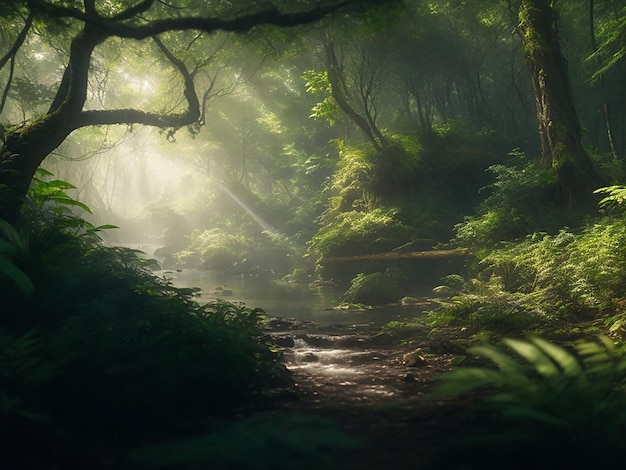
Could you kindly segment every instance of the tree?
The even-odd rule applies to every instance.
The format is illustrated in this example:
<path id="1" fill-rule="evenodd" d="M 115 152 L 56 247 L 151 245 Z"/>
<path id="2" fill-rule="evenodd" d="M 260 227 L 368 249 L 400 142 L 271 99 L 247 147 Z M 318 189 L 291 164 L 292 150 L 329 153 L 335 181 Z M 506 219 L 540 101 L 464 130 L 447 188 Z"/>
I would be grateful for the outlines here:
<path id="1" fill-rule="evenodd" d="M 368 0 L 323 0 L 305 3 L 304 9 L 295 9 L 282 2 L 280 7 L 272 3 L 240 2 L 206 2 L 180 1 L 167 3 L 154 0 L 139 0 L 131 3 L 91 0 L 74 0 L 62 3 L 45 0 L 29 0 L 13 1 L 1 0 L 0 10 L 5 28 L 21 24 L 6 54 L 0 58 L 0 67 L 9 66 L 5 98 L 15 81 L 14 70 L 20 59 L 19 53 L 29 36 L 38 35 L 42 42 L 56 36 L 67 35 L 68 48 L 63 72 L 46 111 L 16 125 L 6 125 L 3 130 L 3 142 L 0 154 L 0 216 L 10 221 L 15 219 L 34 173 L 44 159 L 75 130 L 89 126 L 141 124 L 167 130 L 171 134 L 187 125 L 194 133 L 204 121 L 206 100 L 198 95 L 196 82 L 198 71 L 202 66 L 202 57 L 196 57 L 193 65 L 177 56 L 168 44 L 183 40 L 191 32 L 196 34 L 186 43 L 188 47 L 199 38 L 219 31 L 234 32 L 247 32 L 260 25 L 270 25 L 280 27 L 293 26 L 315 21 L 350 4 L 366 4 Z M 152 50 L 177 71 L 182 83 L 182 97 L 187 109 L 160 112 L 133 108 L 100 109 L 86 107 L 91 91 L 90 77 L 96 52 L 106 42 L 116 37 L 125 48 L 139 47 L 137 42 L 153 41 Z"/>
<path id="2" fill-rule="evenodd" d="M 582 134 L 580 122 L 575 107 L 566 61 L 563 55 L 559 41 L 555 12 L 548 0 L 520 0 L 518 13 L 519 26 L 527 62 L 531 72 L 536 105 L 543 163 L 556 169 L 560 184 L 571 206 L 590 198 L 591 190 L 598 186 L 598 177 L 588 154 L 582 144 Z"/>

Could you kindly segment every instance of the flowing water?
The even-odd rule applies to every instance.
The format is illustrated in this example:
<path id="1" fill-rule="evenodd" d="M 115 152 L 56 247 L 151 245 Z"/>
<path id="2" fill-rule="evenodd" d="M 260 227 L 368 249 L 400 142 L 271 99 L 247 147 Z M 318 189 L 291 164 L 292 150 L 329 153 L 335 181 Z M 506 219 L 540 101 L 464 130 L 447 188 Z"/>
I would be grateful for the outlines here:
<path id="1" fill-rule="evenodd" d="M 339 303 L 343 290 L 330 286 L 311 286 L 287 283 L 260 277 L 247 277 L 228 275 L 221 272 L 184 270 L 179 272 L 166 270 L 164 274 L 178 287 L 197 287 L 201 289 L 199 302 L 207 302 L 220 298 L 236 303 L 240 302 L 251 308 L 261 307 L 272 317 L 278 317 L 270 328 L 270 336 L 282 346 L 284 362 L 293 373 L 296 381 L 310 394 L 309 398 L 317 403 L 336 402 L 340 396 L 346 401 L 361 404 L 373 403 L 385 399 L 397 397 L 406 386 L 405 376 L 410 372 L 402 364 L 402 355 L 407 351 L 398 349 L 397 344 L 388 340 L 379 341 L 376 336 L 381 326 L 393 320 L 410 320 L 420 316 L 426 308 L 433 308 L 428 302 L 411 306 L 392 305 L 361 311 L 351 311 L 331 309 Z"/>

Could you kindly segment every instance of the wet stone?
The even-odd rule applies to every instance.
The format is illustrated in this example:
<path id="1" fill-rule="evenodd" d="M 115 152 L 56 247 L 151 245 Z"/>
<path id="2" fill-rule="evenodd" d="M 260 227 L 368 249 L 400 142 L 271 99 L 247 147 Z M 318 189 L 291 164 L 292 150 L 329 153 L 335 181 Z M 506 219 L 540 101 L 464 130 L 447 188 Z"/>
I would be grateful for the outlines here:
<path id="1" fill-rule="evenodd" d="M 301 363 L 302 362 L 315 362 L 319 361 L 319 357 L 315 354 L 310 352 L 306 353 L 300 358 Z"/>
<path id="2" fill-rule="evenodd" d="M 270 341 L 276 345 L 276 346 L 288 348 L 292 348 L 295 346 L 295 342 L 292 336 L 271 336 Z"/>

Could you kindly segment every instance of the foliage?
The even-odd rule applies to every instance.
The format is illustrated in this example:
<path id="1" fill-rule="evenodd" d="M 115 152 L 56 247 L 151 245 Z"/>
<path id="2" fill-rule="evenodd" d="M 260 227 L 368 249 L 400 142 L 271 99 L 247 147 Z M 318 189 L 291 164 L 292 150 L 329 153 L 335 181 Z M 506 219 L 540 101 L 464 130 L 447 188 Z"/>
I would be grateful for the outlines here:
<path id="1" fill-rule="evenodd" d="M 255 238 L 241 234 L 234 235 L 218 227 L 202 231 L 196 230 L 189 236 L 190 244 L 185 249 L 175 254 L 178 266 L 223 271 L 230 271 L 250 273 L 273 272 L 271 273 L 287 272 L 291 269 L 292 263 L 290 256 L 294 250 L 287 239 L 278 234 L 271 232 L 258 233 Z"/>
<path id="2" fill-rule="evenodd" d="M 455 227 L 457 242 L 465 246 L 482 247 L 493 245 L 503 241 L 523 238 L 528 234 L 537 231 L 553 232 L 567 223 L 566 214 L 551 203 L 552 196 L 557 190 L 556 174 L 552 170 L 541 167 L 538 163 L 527 162 L 522 154 L 514 153 L 514 157 L 518 158 L 517 164 L 508 166 L 502 165 L 492 165 L 488 170 L 495 175 L 495 182 L 482 190 L 488 192 L 478 211 L 478 215 L 466 217 L 465 221 Z"/>
<path id="3" fill-rule="evenodd" d="M 615 186 L 603 187 L 594 191 L 594 194 L 606 194 L 606 196 L 598 202 L 599 206 L 611 214 L 616 212 L 619 214 L 623 214 L 624 210 L 626 210 L 626 186 L 618 185 L 613 185 Z"/>
<path id="4" fill-rule="evenodd" d="M 476 432 L 471 436 L 462 436 L 464 458 L 476 458 L 491 468 L 500 468 L 505 463 L 514 462 L 515 468 L 525 468 L 541 459 L 547 461 L 558 459 L 560 465 L 612 465 L 622 461 L 626 446 L 623 435 L 623 424 L 626 417 L 626 351 L 623 346 L 616 346 L 605 336 L 596 341 L 577 343 L 572 352 L 538 337 L 530 337 L 526 340 L 504 339 L 503 343 L 525 362 L 524 363 L 496 347 L 487 344 L 471 347 L 468 352 L 493 362 L 498 368 L 478 366 L 458 367 L 442 376 L 443 382 L 435 391 L 435 396 L 455 396 L 473 390 L 484 390 L 488 395 L 472 410 L 482 418 L 482 432 Z"/>
<path id="5" fill-rule="evenodd" d="M 157 277 L 144 267 L 148 263 L 137 250 L 104 246 L 92 226 L 56 206 L 65 204 L 66 198 L 55 193 L 51 201 L 34 186 L 32 199 L 44 205 L 25 208 L 26 217 L 14 227 L 5 226 L 0 236 L 4 264 L 11 264 L 31 282 L 18 289 L 12 283 L 0 282 L 0 294 L 3 299 L 3 313 L 0 324 L 0 421 L 16 429 L 5 443 L 12 452 L 5 456 L 9 464 L 22 461 L 21 451 L 28 441 L 34 459 L 49 464 L 75 458 L 80 450 L 67 447 L 84 439 L 97 438 L 110 443 L 113 436 L 126 434 L 128 442 L 140 441 L 165 433 L 177 433 L 194 421 L 248 401 L 259 390 L 280 377 L 275 371 L 277 356 L 261 339 L 260 323 L 262 311 L 220 301 L 202 305 L 193 300 L 195 289 L 176 288 L 166 279 Z M 61 455 L 60 448 L 70 449 Z"/>
<path id="6" fill-rule="evenodd" d="M 202 435 L 187 439 L 163 443 L 152 447 L 140 449 L 132 454 L 132 460 L 142 468 L 177 468 L 184 469 L 207 468 L 235 468 L 243 470 L 266 469 L 291 469 L 295 467 L 305 469 L 336 468 L 333 461 L 333 453 L 340 449 L 357 447 L 356 441 L 342 432 L 333 424 L 318 418 L 294 415 L 290 416 L 258 417 L 245 420 L 212 434 Z"/>
<path id="7" fill-rule="evenodd" d="M 594 74 L 592 78 L 595 79 L 606 75 L 610 72 L 616 70 L 623 61 L 626 54 L 626 49 L 623 45 L 626 37 L 626 7 L 622 6 L 621 11 L 616 8 L 614 16 L 603 21 L 600 26 L 600 37 L 601 43 L 597 49 L 591 54 L 590 59 L 603 59 L 600 68 Z"/>
<path id="8" fill-rule="evenodd" d="M 586 309 L 610 307 L 626 295 L 624 284 L 626 280 L 626 260 L 623 255 L 625 248 L 626 224 L 623 220 L 611 221 L 605 219 L 587 228 L 579 236 L 564 230 L 554 236 L 543 234 L 537 234 L 528 238 L 522 243 L 508 245 L 501 249 L 494 250 L 482 260 L 482 264 L 490 271 L 505 291 L 529 294 L 539 306 L 552 314 L 564 312 L 579 312 Z"/>
<path id="9" fill-rule="evenodd" d="M 451 302 L 427 313 L 427 321 L 434 328 L 445 326 L 468 326 L 477 330 L 493 330 L 503 332 L 514 330 L 526 330 L 538 327 L 546 321 L 546 316 L 532 307 L 519 296 L 508 295 L 492 292 L 488 294 L 479 295 L 474 293 L 463 294 L 453 297 Z"/>
<path id="10" fill-rule="evenodd" d="M 190 236 L 191 243 L 186 249 L 176 254 L 180 265 L 191 268 L 196 267 L 200 267 L 205 269 L 226 270 L 231 267 L 237 262 L 242 260 L 248 257 L 250 248 L 252 241 L 247 239 L 230 234 L 219 228 L 214 228 L 209 230 L 201 231 L 195 230 Z"/>
<path id="11" fill-rule="evenodd" d="M 340 213 L 327 223 L 314 235 L 309 243 L 309 251 L 317 255 L 320 261 L 333 256 L 343 256 L 386 251 L 396 246 L 403 240 L 410 239 L 411 229 L 396 219 L 396 212 L 392 209 L 385 210 L 380 208 L 367 212 L 352 211 Z"/>

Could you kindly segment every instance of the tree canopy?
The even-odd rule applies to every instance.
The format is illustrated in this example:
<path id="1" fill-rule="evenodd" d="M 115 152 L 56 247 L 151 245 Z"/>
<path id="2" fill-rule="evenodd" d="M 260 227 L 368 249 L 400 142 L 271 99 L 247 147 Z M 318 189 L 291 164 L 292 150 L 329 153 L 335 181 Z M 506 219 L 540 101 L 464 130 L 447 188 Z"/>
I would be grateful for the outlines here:
<path id="1" fill-rule="evenodd" d="M 349 0 L 321 2 L 279 2 L 258 4 L 254 2 L 166 2 L 147 0 L 134 3 L 90 0 L 62 2 L 34 1 L 4 2 L 0 5 L 3 18 L 4 40 L 9 47 L 0 64 L 8 68 L 3 105 L 14 82 L 29 80 L 15 74 L 15 67 L 30 58 L 19 53 L 26 46 L 36 47 L 36 43 L 52 47 L 61 63 L 52 73 L 47 87 L 39 88 L 37 106 L 25 121 L 5 127 L 0 165 L 0 183 L 11 200 L 3 204 L 2 215 L 11 218 L 37 167 L 56 148 L 75 130 L 87 126 L 122 124 L 143 124 L 173 131 L 184 126 L 202 125 L 207 100 L 212 90 L 211 79 L 201 85 L 199 77 L 210 58 L 199 51 L 204 40 L 220 31 L 245 33 L 260 25 L 283 27 L 312 22 L 342 8 L 352 5 L 360 6 L 369 2 Z M 93 84 L 93 71 L 97 63 L 106 63 L 112 45 L 116 41 L 121 50 L 141 49 L 140 54 L 154 65 L 166 64 L 177 73 L 180 87 L 178 103 L 169 109 L 156 111 L 146 110 L 139 107 L 107 107 L 101 98 L 96 106 L 90 106 L 103 91 Z M 195 53 L 183 56 L 195 46 Z"/>

